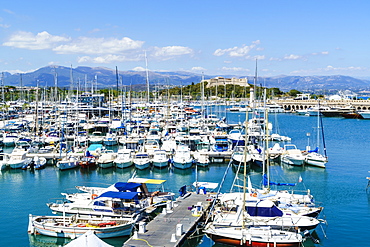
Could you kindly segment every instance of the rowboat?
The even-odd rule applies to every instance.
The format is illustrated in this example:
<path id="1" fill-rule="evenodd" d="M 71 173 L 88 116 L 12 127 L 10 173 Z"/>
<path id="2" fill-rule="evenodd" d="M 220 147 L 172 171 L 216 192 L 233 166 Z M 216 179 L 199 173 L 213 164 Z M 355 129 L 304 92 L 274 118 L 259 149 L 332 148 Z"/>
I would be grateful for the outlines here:
<path id="1" fill-rule="evenodd" d="M 87 231 L 92 230 L 98 238 L 110 238 L 130 235 L 137 218 L 131 220 L 119 218 L 92 217 L 70 216 L 34 216 L 30 214 L 29 219 L 28 234 L 39 234 L 53 237 L 68 238 L 74 239 L 86 233 Z"/>

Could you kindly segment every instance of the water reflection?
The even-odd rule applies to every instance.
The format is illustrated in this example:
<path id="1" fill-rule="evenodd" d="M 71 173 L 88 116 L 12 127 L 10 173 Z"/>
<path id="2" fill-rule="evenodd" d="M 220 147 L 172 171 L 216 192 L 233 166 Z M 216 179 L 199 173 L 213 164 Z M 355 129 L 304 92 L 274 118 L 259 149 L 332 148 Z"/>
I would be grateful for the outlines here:
<path id="1" fill-rule="evenodd" d="M 45 236 L 41 235 L 37 235 L 29 234 L 29 238 L 30 246 L 33 247 L 57 247 L 65 245 L 71 241 L 70 239 L 64 238 L 58 238 Z"/>
<path id="2" fill-rule="evenodd" d="M 29 234 L 29 239 L 30 247 L 58 247 L 63 246 L 71 242 L 72 240 L 68 238 L 60 238 L 52 237 L 41 235 L 37 235 Z M 121 247 L 124 242 L 129 238 L 127 237 L 119 237 L 115 238 L 101 239 L 105 242 L 113 246 L 117 247 Z"/>

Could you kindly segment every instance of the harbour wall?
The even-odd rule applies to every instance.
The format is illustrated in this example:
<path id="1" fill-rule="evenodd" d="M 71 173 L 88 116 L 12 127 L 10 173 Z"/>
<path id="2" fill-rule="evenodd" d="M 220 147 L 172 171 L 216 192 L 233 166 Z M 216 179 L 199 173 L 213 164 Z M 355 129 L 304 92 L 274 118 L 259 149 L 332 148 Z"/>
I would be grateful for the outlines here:
<path id="1" fill-rule="evenodd" d="M 275 103 L 281 106 L 286 110 L 289 111 L 302 110 L 307 109 L 311 107 L 317 107 L 320 102 L 320 106 L 329 107 L 343 108 L 348 107 L 352 107 L 357 110 L 370 110 L 370 100 L 315 100 L 304 100 L 284 99 L 280 99 L 276 100 L 271 100 L 271 102 Z"/>

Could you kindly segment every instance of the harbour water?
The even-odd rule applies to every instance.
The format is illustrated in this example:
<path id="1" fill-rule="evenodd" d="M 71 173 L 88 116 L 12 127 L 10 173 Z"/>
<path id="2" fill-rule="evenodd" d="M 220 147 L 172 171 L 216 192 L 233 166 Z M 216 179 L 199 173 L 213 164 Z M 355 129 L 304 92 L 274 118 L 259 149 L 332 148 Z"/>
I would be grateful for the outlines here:
<path id="1" fill-rule="evenodd" d="M 367 238 L 370 220 L 370 192 L 366 194 L 367 176 L 368 176 L 370 155 L 369 149 L 370 135 L 369 127 L 370 121 L 364 120 L 337 118 L 323 118 L 325 138 L 329 160 L 326 169 L 311 167 L 290 167 L 279 165 L 272 165 L 271 170 L 272 181 L 281 182 L 297 183 L 295 190 L 310 189 L 316 200 L 325 207 L 321 217 L 327 221 L 327 225 L 323 224 L 315 230 L 321 243 L 315 245 L 310 241 L 305 242 L 303 246 L 369 246 Z M 5 170 L 0 173 L 0 209 L 3 225 L 0 229 L 0 246 L 64 246 L 68 240 L 36 236 L 27 236 L 28 214 L 41 215 L 51 215 L 50 209 L 45 204 L 62 198 L 60 192 L 78 192 L 73 188 L 77 185 L 98 186 L 107 186 L 119 181 L 127 181 L 135 171 L 135 168 L 119 169 L 94 169 L 90 170 L 76 169 L 60 171 L 54 167 L 48 167 L 43 170 L 37 170 L 33 172 L 21 170 Z M 191 185 L 194 181 L 221 182 L 228 164 L 212 164 L 207 168 L 198 169 L 196 174 L 195 168 L 185 170 L 151 169 L 137 172 L 138 177 L 166 179 L 166 188 L 178 194 L 179 188 L 184 185 Z M 269 118 L 275 127 L 279 126 L 279 134 L 288 136 L 292 138 L 291 142 L 299 148 L 304 149 L 308 142 L 307 133 L 313 133 L 317 121 L 317 117 L 300 116 L 292 114 L 271 114 Z M 189 242 L 186 246 L 223 246 L 214 243 L 204 236 L 196 241 Z M 221 192 L 227 192 L 230 188 L 235 174 L 231 169 L 227 174 Z M 233 123 L 244 120 L 244 113 L 227 113 L 228 122 Z M 253 185 L 260 185 L 261 179 L 261 171 L 252 169 L 250 175 Z M 125 238 L 103 240 L 114 246 L 122 246 Z M 304 180 L 298 183 L 299 176 Z"/>

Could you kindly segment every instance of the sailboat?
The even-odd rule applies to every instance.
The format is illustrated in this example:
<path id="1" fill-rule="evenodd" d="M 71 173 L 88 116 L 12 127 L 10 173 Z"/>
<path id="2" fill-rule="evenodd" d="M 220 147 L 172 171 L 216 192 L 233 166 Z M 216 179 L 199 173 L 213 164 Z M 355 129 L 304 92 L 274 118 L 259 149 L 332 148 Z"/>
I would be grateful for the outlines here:
<path id="1" fill-rule="evenodd" d="M 247 169 L 243 169 L 243 185 L 238 187 L 242 187 L 243 192 L 239 193 L 227 193 L 218 198 L 220 202 L 220 205 L 218 209 L 214 208 L 214 217 L 213 221 L 207 224 L 204 230 L 205 234 L 215 242 L 237 246 L 245 246 L 249 247 L 256 246 L 260 246 L 265 247 L 269 246 L 282 247 L 296 247 L 300 246 L 303 240 L 302 235 L 301 235 L 295 231 L 287 231 L 282 228 L 275 229 L 270 225 L 262 225 L 251 223 L 253 224 L 248 224 L 248 219 L 250 221 L 252 212 L 247 210 L 247 203 L 252 199 L 256 200 L 257 194 L 251 193 L 251 186 L 249 181 L 248 186 L 248 194 L 246 180 Z M 238 200 L 221 200 L 225 197 L 237 195 Z M 232 220 L 223 225 L 223 218 L 231 216 Z M 245 147 L 244 152 L 244 166 L 246 166 L 246 158 L 248 151 Z M 238 174 L 236 174 L 234 182 L 238 179 Z M 246 121 L 246 130 L 248 126 L 248 121 Z M 223 209 L 225 213 L 222 212 Z"/>
<path id="2" fill-rule="evenodd" d="M 324 168 L 326 167 L 326 163 L 328 162 L 328 158 L 326 153 L 326 149 L 324 135 L 322 121 L 321 115 L 319 112 L 320 107 L 318 107 L 317 122 L 317 147 L 313 150 L 312 151 L 310 145 L 307 146 L 306 150 L 307 154 L 305 156 L 305 163 L 308 165 Z M 322 137 L 323 144 L 323 148 L 324 154 L 318 152 L 322 151 L 320 149 L 320 139 Z"/>

